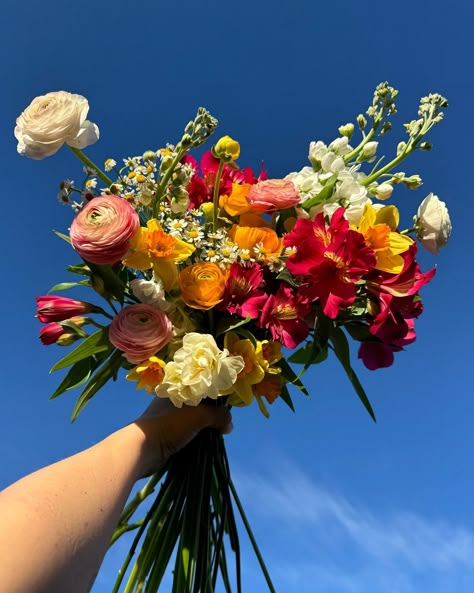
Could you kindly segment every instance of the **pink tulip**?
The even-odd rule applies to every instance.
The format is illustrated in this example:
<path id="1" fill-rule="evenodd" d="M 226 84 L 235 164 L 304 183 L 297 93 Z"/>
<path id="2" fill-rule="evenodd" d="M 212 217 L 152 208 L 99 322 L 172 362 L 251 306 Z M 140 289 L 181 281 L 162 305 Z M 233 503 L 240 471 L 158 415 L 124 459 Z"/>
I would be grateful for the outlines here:
<path id="1" fill-rule="evenodd" d="M 172 324 L 166 315 L 158 309 L 150 305 L 144 304 L 135 304 L 124 308 L 113 320 L 110 326 L 109 335 L 110 342 L 117 348 L 122 351 L 129 362 L 137 364 L 146 360 L 165 346 L 172 337 Z"/>
<path id="2" fill-rule="evenodd" d="M 247 199 L 254 210 L 261 212 L 271 212 L 276 210 L 280 210 L 294 206 L 300 202 L 300 197 L 292 181 L 281 179 L 268 179 L 259 182 L 252 186 L 248 194 Z"/>
<path id="3" fill-rule="evenodd" d="M 63 321 L 75 316 L 90 312 L 94 310 L 94 306 L 88 303 L 54 295 L 41 296 L 36 297 L 37 307 L 37 318 L 43 323 Z"/>
<path id="4" fill-rule="evenodd" d="M 103 195 L 92 200 L 82 208 L 73 221 L 70 230 L 70 235 L 72 246 L 85 261 L 96 264 L 107 264 L 114 265 L 120 262 L 128 251 L 130 238 L 134 235 L 140 225 L 138 213 L 134 209 L 125 199 L 111 195 Z"/>

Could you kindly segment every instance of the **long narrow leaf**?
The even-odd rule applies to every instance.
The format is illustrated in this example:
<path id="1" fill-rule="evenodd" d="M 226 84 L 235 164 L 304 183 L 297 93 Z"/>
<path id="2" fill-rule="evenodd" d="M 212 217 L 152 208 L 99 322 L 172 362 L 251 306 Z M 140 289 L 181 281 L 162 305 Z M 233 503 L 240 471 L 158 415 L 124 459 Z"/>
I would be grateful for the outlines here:
<path id="1" fill-rule="evenodd" d="M 350 353 L 349 344 L 346 336 L 342 329 L 334 325 L 331 330 L 330 338 L 336 355 L 341 363 L 359 398 L 372 419 L 376 422 L 376 418 L 369 400 L 357 376 L 353 370 L 350 363 Z"/>
<path id="2" fill-rule="evenodd" d="M 100 329 L 85 340 L 71 352 L 55 364 L 50 371 L 51 372 L 65 368 L 79 361 L 98 353 L 110 350 L 112 347 L 108 339 L 108 327 Z"/>

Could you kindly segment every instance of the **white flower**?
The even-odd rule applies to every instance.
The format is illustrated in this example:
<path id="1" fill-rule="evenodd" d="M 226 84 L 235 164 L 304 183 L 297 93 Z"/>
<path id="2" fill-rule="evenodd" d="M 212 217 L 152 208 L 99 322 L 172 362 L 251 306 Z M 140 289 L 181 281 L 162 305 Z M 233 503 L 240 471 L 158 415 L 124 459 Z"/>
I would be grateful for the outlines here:
<path id="1" fill-rule="evenodd" d="M 221 351 L 211 335 L 191 332 L 185 335 L 183 339 L 183 346 L 175 352 L 174 360 L 166 364 L 164 377 L 162 383 L 156 388 L 155 392 L 158 397 L 169 398 L 176 407 L 182 407 L 183 403 L 192 406 L 197 406 L 206 396 L 214 399 L 230 390 L 235 382 L 239 373 L 245 366 L 241 356 L 230 356 L 228 350 Z"/>
<path id="2" fill-rule="evenodd" d="M 368 159 L 369 160 L 375 157 L 378 146 L 378 142 L 376 141 L 369 141 L 364 145 L 361 153 L 361 157 L 364 159 Z"/>
<path id="3" fill-rule="evenodd" d="M 339 155 L 345 155 L 352 151 L 352 147 L 348 144 L 349 140 L 347 136 L 343 136 L 338 138 L 331 142 L 328 148 L 335 153 Z M 347 130 L 351 130 L 353 133 L 354 127 L 352 124 L 347 124 L 347 126 L 341 126 L 342 129 Z"/>
<path id="4" fill-rule="evenodd" d="M 165 294 L 162 281 L 159 277 L 155 277 L 155 279 L 150 281 L 141 279 L 137 279 L 130 282 L 133 294 L 138 298 L 140 302 L 154 306 L 164 312 L 169 312 L 174 308 L 172 304 L 166 301 Z"/>
<path id="5" fill-rule="evenodd" d="M 447 243 L 451 233 L 452 227 L 448 211 L 445 202 L 441 201 L 435 194 L 431 193 L 422 201 L 418 209 L 417 214 L 414 218 L 417 229 L 417 236 L 421 243 L 428 251 L 434 255 L 438 254 L 440 248 L 444 247 Z"/>
<path id="6" fill-rule="evenodd" d="M 104 167 L 105 171 L 108 172 L 112 170 L 117 164 L 117 162 L 113 159 L 110 158 L 105 160 Z"/>
<path id="7" fill-rule="evenodd" d="M 59 150 L 64 143 L 72 147 L 81 149 L 96 142 L 99 137 L 99 131 L 97 126 L 86 119 L 89 108 L 88 101 L 80 95 L 70 93 L 63 91 L 57 91 L 35 98 L 17 119 L 14 134 L 18 141 L 17 149 L 19 154 L 38 160 L 51 156 Z"/>
<path id="8" fill-rule="evenodd" d="M 393 186 L 389 183 L 382 183 L 376 187 L 375 193 L 376 197 L 380 200 L 385 200 L 390 198 L 392 194 L 393 190 Z"/>

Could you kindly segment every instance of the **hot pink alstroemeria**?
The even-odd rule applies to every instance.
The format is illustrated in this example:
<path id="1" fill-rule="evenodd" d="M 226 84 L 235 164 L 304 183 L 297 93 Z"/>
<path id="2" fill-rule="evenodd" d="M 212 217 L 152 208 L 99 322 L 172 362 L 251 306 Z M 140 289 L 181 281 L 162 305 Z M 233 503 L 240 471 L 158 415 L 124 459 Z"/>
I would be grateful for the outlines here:
<path id="1" fill-rule="evenodd" d="M 374 251 L 366 245 L 363 235 L 350 229 L 348 221 L 344 219 L 344 209 L 340 208 L 333 214 L 329 226 L 326 226 L 323 214 L 318 215 L 314 221 L 298 219 L 293 231 L 287 234 L 284 239 L 285 246 L 296 246 L 296 253 L 290 256 L 287 262 L 287 268 L 293 274 L 300 277 L 300 295 L 311 301 L 319 300 L 326 316 L 335 319 L 340 311 L 354 302 L 356 294 L 355 283 L 375 267 L 376 257 Z"/>
<path id="2" fill-rule="evenodd" d="M 243 266 L 238 263 L 233 263 L 230 268 L 221 303 L 217 306 L 220 310 L 226 310 L 230 313 L 245 316 L 242 312 L 242 308 L 249 299 L 262 296 L 266 297 L 265 293 L 258 288 L 262 285 L 263 275 L 263 270 L 257 262 L 247 266 Z"/>
<path id="3" fill-rule="evenodd" d="M 69 298 L 51 295 L 42 296 L 36 297 L 37 307 L 37 318 L 43 323 L 63 321 L 75 316 L 94 311 L 95 307 L 90 303 L 74 300 Z"/>

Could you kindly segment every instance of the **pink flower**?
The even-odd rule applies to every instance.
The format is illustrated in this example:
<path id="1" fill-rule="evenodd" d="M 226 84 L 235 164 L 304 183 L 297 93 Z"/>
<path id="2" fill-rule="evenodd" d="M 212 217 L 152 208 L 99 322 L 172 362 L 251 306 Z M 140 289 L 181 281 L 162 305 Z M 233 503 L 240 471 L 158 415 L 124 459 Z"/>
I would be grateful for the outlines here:
<path id="1" fill-rule="evenodd" d="M 39 337 L 43 345 L 48 345 L 55 344 L 58 338 L 65 333 L 65 329 L 57 323 L 53 322 L 48 324 L 41 328 Z"/>
<path id="2" fill-rule="evenodd" d="M 125 199 L 110 195 L 103 195 L 92 200 L 81 210 L 73 221 L 70 231 L 71 242 L 73 247 L 85 261 L 97 264 L 117 264 L 127 253 L 129 246 L 129 241 L 140 225 L 138 213 L 134 209 Z"/>
<path id="3" fill-rule="evenodd" d="M 247 199 L 254 210 L 261 212 L 270 212 L 276 210 L 280 210 L 294 206 L 300 202 L 300 197 L 292 181 L 281 179 L 269 179 L 257 182 L 250 190 L 248 194 Z"/>
<path id="4" fill-rule="evenodd" d="M 134 365 L 144 361 L 162 349 L 170 341 L 172 334 L 172 323 L 163 312 L 150 305 L 144 304 L 135 304 L 124 308 L 113 320 L 110 326 L 109 335 L 110 342 L 117 348 L 124 352 L 126 359 Z"/>
<path id="5" fill-rule="evenodd" d="M 227 311 L 232 314 L 237 314 L 246 317 L 242 312 L 242 308 L 250 298 L 265 296 L 264 299 L 268 298 L 263 291 L 259 289 L 263 281 L 263 270 L 257 262 L 247 266 L 243 266 L 238 263 L 233 263 L 230 268 L 224 291 L 222 298 L 222 302 L 218 304 L 218 309 Z"/>
<path id="6" fill-rule="evenodd" d="M 63 321 L 77 315 L 81 315 L 88 312 L 92 312 L 96 309 L 92 304 L 63 297 L 51 295 L 42 296 L 36 297 L 37 307 L 37 318 L 43 323 Z"/>

